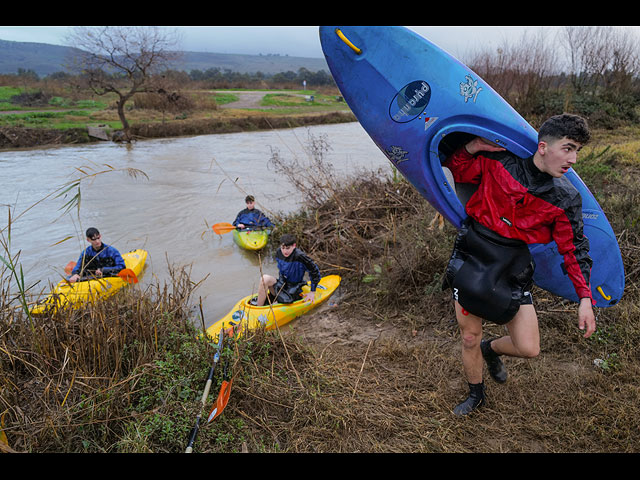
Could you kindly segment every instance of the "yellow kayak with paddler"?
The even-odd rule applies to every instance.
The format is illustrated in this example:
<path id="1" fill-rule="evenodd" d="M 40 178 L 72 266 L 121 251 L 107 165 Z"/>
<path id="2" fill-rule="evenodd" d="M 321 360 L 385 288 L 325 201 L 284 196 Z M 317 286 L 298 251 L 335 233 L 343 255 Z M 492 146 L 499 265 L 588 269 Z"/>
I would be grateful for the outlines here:
<path id="1" fill-rule="evenodd" d="M 308 312 L 324 302 L 333 294 L 340 284 L 341 277 L 337 275 L 329 275 L 321 278 L 316 290 L 314 302 L 306 302 L 303 298 L 290 304 L 276 303 L 271 305 L 259 306 L 251 305 L 249 301 L 257 295 L 249 295 L 240 300 L 231 310 L 228 314 L 207 328 L 207 335 L 216 340 L 222 328 L 231 330 L 236 333 L 261 327 L 270 330 L 285 325 L 300 316 Z M 310 281 L 303 288 L 303 294 L 310 291 Z"/>
<path id="2" fill-rule="evenodd" d="M 130 283 L 136 282 L 144 267 L 148 254 L 147 250 L 135 249 L 122 255 L 126 268 L 116 276 L 97 278 L 70 283 L 65 279 L 61 280 L 52 291 L 44 300 L 40 301 L 31 309 L 31 313 L 36 315 L 49 313 L 65 307 L 77 308 L 86 303 L 109 297 Z"/>
<path id="3" fill-rule="evenodd" d="M 237 230 L 233 230 L 233 238 L 237 245 L 247 250 L 260 250 L 268 243 L 269 234 L 266 229 L 256 230 L 245 229 L 241 230 L 235 229 Z"/>

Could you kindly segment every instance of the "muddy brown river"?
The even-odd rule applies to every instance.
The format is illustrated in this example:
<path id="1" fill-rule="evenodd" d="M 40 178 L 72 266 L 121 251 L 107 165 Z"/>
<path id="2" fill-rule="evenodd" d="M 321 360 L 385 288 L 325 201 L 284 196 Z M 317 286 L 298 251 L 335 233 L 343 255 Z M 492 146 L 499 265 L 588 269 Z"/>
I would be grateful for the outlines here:
<path id="1" fill-rule="evenodd" d="M 226 314 L 240 298 L 256 291 L 260 268 L 257 255 L 240 249 L 233 241 L 232 234 L 215 235 L 209 226 L 219 222 L 232 222 L 244 205 L 244 196 L 250 193 L 256 197 L 257 207 L 266 212 L 291 212 L 299 207 L 300 195 L 286 179 L 278 176 L 269 166 L 272 147 L 285 159 L 297 157 L 304 164 L 308 158 L 305 152 L 309 136 L 325 136 L 331 147 L 327 157 L 338 175 L 348 175 L 362 168 L 391 172 L 390 164 L 359 124 L 353 123 L 247 133 L 223 134 L 141 141 L 129 146 L 107 142 L 89 145 L 0 152 L 0 206 L 4 241 L 10 238 L 12 255 L 18 254 L 27 285 L 36 285 L 29 291 L 42 295 L 59 280 L 65 265 L 76 258 L 88 244 L 84 237 L 85 230 L 92 225 L 100 230 L 105 243 L 113 245 L 123 253 L 138 247 L 150 252 L 146 267 L 140 279 L 141 285 L 169 280 L 168 264 L 174 266 L 191 265 L 191 280 L 203 282 L 194 293 L 194 303 L 201 297 L 207 326 Z M 83 179 L 80 185 L 80 209 L 64 213 L 64 206 L 78 190 L 72 190 L 62 197 L 49 194 L 74 179 L 111 168 L 116 170 Z M 277 274 L 273 259 L 265 257 L 261 267 L 267 272 Z M 128 168 L 143 171 L 148 177 L 135 178 L 122 171 Z M 9 209 L 12 217 L 10 236 L 7 227 Z"/>

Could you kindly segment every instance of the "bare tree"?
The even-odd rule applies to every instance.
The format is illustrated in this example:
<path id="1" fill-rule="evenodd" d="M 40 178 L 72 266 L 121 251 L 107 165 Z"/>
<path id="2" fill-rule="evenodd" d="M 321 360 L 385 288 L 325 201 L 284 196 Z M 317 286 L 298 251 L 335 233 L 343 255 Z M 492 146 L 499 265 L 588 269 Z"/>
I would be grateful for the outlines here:
<path id="1" fill-rule="evenodd" d="M 159 91 L 161 78 L 158 74 L 167 69 L 178 58 L 177 47 L 180 40 L 176 31 L 162 30 L 156 27 L 76 27 L 67 40 L 69 44 L 79 49 L 78 56 L 72 60 L 72 68 L 86 79 L 90 88 L 98 95 L 113 93 L 117 94 L 117 111 L 122 124 L 126 142 L 131 140 L 130 127 L 125 115 L 125 105 L 136 93 Z"/>
<path id="2" fill-rule="evenodd" d="M 565 27 L 561 39 L 569 54 L 572 84 L 577 92 L 586 91 L 595 94 L 599 88 L 612 89 L 619 93 L 629 89 L 632 80 L 639 72 L 638 49 L 638 40 L 629 29 L 618 27 Z"/>
<path id="3" fill-rule="evenodd" d="M 486 48 L 476 51 L 466 63 L 489 84 L 517 109 L 527 111 L 538 101 L 541 94 L 549 90 L 552 76 L 557 64 L 557 53 L 548 40 L 547 30 L 541 29 L 534 32 L 525 31 L 517 42 L 509 43 L 506 39 L 496 51 Z"/>

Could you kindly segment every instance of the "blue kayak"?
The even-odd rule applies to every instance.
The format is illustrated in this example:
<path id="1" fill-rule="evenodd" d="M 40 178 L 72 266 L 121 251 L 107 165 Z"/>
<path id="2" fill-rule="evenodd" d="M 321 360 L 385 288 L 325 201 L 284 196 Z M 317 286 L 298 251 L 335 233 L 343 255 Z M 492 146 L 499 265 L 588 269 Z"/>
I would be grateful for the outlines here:
<path id="1" fill-rule="evenodd" d="M 466 217 L 463 202 L 442 169 L 442 163 L 455 146 L 470 135 L 485 137 L 522 158 L 532 156 L 537 147 L 537 131 L 496 92 L 469 68 L 440 48 L 407 28 L 401 27 L 341 26 L 322 26 L 320 30 L 320 40 L 330 70 L 345 100 L 365 130 L 391 162 L 434 208 L 458 228 Z M 592 294 L 597 306 L 606 307 L 616 304 L 622 296 L 624 288 L 624 269 L 617 239 L 600 205 L 574 170 L 570 169 L 565 176 L 582 195 L 584 232 L 590 243 L 590 255 L 594 261 L 591 276 Z M 543 289 L 573 301 L 578 301 L 577 294 L 566 272 L 555 242 L 528 245 L 537 266 L 533 281 Z"/>

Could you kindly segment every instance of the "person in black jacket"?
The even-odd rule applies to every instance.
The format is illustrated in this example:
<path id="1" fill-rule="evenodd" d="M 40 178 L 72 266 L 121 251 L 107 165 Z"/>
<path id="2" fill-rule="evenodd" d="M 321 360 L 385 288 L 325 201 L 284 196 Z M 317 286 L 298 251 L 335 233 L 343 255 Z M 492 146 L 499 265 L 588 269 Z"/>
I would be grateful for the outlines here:
<path id="1" fill-rule="evenodd" d="M 270 303 L 291 303 L 300 299 L 303 284 L 305 285 L 304 277 L 307 272 L 311 280 L 310 289 L 304 296 L 305 301 L 310 302 L 314 301 L 316 288 L 320 280 L 320 270 L 310 257 L 297 247 L 295 235 L 285 234 L 280 239 L 281 244 L 276 254 L 279 275 L 278 279 L 266 274 L 262 276 L 259 287 L 256 305 L 263 306 L 268 299 Z"/>

